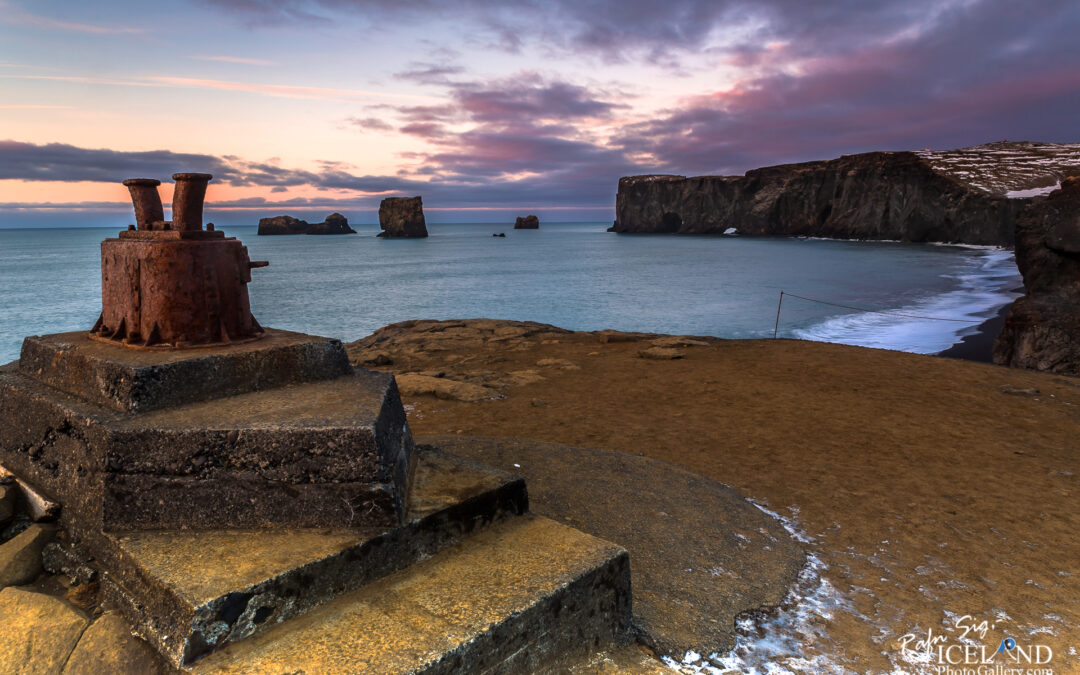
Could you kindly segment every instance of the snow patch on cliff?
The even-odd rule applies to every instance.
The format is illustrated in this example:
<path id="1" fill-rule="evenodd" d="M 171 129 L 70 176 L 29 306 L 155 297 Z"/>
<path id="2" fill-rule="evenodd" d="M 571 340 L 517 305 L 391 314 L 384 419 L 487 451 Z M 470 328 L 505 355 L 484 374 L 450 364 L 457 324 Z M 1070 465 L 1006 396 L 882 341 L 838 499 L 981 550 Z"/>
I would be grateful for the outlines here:
<path id="1" fill-rule="evenodd" d="M 1017 198 L 1045 195 L 1067 175 L 1080 175 L 1080 143 L 1052 143 L 1000 141 L 961 149 L 938 151 L 925 151 L 916 153 L 928 162 L 933 169 L 972 187 L 989 193 Z"/>

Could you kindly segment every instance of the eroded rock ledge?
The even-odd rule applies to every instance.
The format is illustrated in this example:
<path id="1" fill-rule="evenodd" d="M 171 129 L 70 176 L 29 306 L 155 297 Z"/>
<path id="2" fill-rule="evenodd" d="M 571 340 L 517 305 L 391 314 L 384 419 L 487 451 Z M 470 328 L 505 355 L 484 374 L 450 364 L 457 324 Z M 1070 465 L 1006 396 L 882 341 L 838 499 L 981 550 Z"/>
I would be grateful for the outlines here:
<path id="1" fill-rule="evenodd" d="M 975 188 L 934 169 L 926 159 L 912 152 L 876 152 L 844 156 L 837 159 L 760 168 L 739 176 L 703 176 L 690 178 L 670 175 L 629 176 L 619 180 L 615 222 L 610 231 L 626 233 L 720 234 L 733 227 L 741 234 L 956 243 L 1011 246 L 1016 215 L 1031 199 L 1010 199 Z"/>

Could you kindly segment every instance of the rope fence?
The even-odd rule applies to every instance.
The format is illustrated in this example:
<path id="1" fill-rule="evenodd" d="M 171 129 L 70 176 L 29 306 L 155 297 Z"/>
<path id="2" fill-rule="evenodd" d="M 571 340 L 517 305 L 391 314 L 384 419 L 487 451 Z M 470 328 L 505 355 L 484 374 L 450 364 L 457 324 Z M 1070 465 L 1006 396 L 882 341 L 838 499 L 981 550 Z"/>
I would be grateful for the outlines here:
<path id="1" fill-rule="evenodd" d="M 895 312 L 883 311 L 864 308 L 820 300 L 786 292 L 781 290 L 779 299 L 773 338 L 777 337 L 781 308 L 785 295 L 806 301 L 863 312 L 906 318 L 974 324 L 982 323 L 985 319 L 961 319 L 938 317 L 924 316 Z"/>

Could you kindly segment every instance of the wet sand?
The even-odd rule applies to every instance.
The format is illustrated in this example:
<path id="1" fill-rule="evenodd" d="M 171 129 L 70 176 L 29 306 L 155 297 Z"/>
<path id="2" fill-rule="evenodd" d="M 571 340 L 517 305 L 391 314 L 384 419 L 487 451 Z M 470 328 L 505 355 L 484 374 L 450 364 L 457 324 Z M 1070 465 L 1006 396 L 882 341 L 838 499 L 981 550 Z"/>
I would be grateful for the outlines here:
<path id="1" fill-rule="evenodd" d="M 986 363 L 992 363 L 993 347 L 994 341 L 1004 325 L 1005 317 L 1012 306 L 1011 302 L 1001 308 L 995 316 L 988 319 L 979 325 L 976 332 L 971 335 L 966 336 L 958 343 L 948 349 L 938 353 L 939 356 Z"/>
<path id="2" fill-rule="evenodd" d="M 416 372 L 486 387 L 500 398 L 470 402 L 404 393 L 414 433 L 517 437 L 640 453 L 671 462 L 730 485 L 797 524 L 820 559 L 828 597 L 821 610 L 779 621 L 791 639 L 787 651 L 768 658 L 795 671 L 920 672 L 916 654 L 902 649 L 903 636 L 943 636 L 945 645 L 958 644 L 966 615 L 986 622 L 986 633 L 966 636 L 993 651 L 1006 636 L 1021 644 L 1052 648 L 1055 673 L 1080 672 L 1080 485 L 1080 380 L 931 356 L 791 340 L 707 341 L 677 348 L 686 358 L 657 361 L 639 357 L 651 338 L 562 332 L 491 321 L 427 323 L 389 329 L 349 348 L 358 364 L 381 353 L 395 362 L 381 371 Z M 758 628 L 743 626 L 744 639 L 752 646 Z"/>

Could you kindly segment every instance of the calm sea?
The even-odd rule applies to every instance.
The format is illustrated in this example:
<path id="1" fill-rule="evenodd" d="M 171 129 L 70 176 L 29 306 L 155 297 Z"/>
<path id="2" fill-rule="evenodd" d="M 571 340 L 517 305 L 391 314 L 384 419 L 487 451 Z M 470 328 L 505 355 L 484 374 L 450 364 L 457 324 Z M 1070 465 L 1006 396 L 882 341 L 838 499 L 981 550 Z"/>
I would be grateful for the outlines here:
<path id="1" fill-rule="evenodd" d="M 752 338 L 772 336 L 780 291 L 861 308 L 972 321 L 968 324 L 880 315 L 786 298 L 780 320 L 779 335 L 925 353 L 945 350 L 1012 299 L 1021 283 L 1011 252 L 989 249 L 900 243 L 758 238 L 730 236 L 620 235 L 605 232 L 606 223 L 544 223 L 537 232 L 487 224 L 431 225 L 429 239 L 389 240 L 375 238 L 378 226 L 355 226 L 359 235 L 257 237 L 255 226 L 219 227 L 247 244 L 253 260 L 270 260 L 270 267 L 254 270 L 250 288 L 252 311 L 263 325 L 355 340 L 386 324 L 407 319 L 484 317 L 539 321 L 578 330 L 611 329 Z M 100 309 L 99 242 L 120 229 L 0 229 L 0 363 L 16 359 L 23 336 L 91 328 Z"/>

